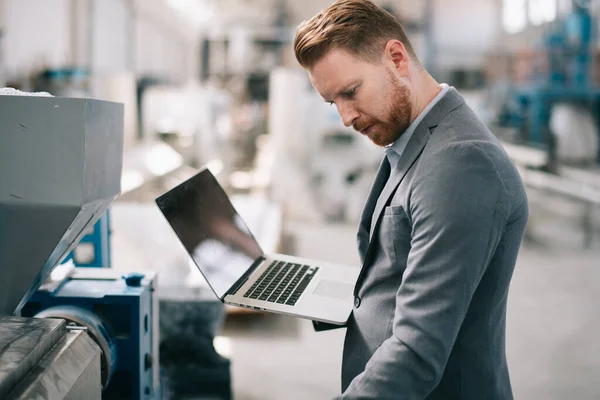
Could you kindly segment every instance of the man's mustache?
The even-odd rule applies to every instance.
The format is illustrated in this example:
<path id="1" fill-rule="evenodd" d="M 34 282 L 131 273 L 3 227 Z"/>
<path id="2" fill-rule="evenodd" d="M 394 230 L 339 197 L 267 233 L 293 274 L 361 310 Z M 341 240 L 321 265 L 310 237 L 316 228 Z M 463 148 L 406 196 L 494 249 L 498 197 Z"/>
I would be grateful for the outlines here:
<path id="1" fill-rule="evenodd" d="M 372 121 L 366 121 L 364 122 L 357 122 L 354 124 L 353 125 L 353 129 L 359 132 L 360 132 L 369 127 L 374 124 L 373 123 Z"/>

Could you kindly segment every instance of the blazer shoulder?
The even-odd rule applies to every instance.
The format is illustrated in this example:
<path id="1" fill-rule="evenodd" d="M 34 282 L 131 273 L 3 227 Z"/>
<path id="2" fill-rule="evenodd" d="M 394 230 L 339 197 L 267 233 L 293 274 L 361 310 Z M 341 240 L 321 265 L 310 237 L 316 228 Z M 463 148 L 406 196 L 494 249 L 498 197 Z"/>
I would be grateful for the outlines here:
<path id="1" fill-rule="evenodd" d="M 490 184 L 495 181 L 500 184 L 505 192 L 508 190 L 504 183 L 505 179 L 502 166 L 499 165 L 504 157 L 501 154 L 502 150 L 492 143 L 476 140 L 466 140 L 462 141 L 455 141 L 442 144 L 431 149 L 431 151 L 423 155 L 426 157 L 419 164 L 416 179 L 437 180 L 434 178 L 444 179 L 450 176 L 459 177 L 467 181 L 476 174 L 485 174 L 490 180 Z"/>

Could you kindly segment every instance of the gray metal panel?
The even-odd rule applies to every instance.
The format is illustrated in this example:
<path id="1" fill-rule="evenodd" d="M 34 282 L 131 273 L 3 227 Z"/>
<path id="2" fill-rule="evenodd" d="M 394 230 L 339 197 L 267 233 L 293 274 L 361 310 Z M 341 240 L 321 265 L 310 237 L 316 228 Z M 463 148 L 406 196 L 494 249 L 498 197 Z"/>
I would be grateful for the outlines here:
<path id="1" fill-rule="evenodd" d="M 85 127 L 85 100 L 74 102 L 69 99 L 46 97 L 0 96 L 0 204 L 31 202 L 36 204 L 81 205 L 82 201 L 81 183 L 83 178 Z"/>
<path id="2" fill-rule="evenodd" d="M 5 308 L 0 311 L 8 314 L 13 312 L 27 293 L 30 286 L 41 284 L 50 273 L 54 263 L 64 255 L 67 243 L 59 241 L 70 228 L 70 223 L 77 221 L 78 209 L 74 207 L 65 207 L 41 205 L 4 205 L 0 204 L 0 304 Z"/>
<path id="3" fill-rule="evenodd" d="M 100 349 L 85 331 L 77 330 L 68 332 L 62 337 L 54 348 L 38 363 L 33 371 L 4 399 L 11 400 L 29 400 L 33 399 L 46 400 L 101 400 L 100 367 Z"/>
<path id="4" fill-rule="evenodd" d="M 100 360 L 101 354 L 99 350 L 94 356 L 94 358 L 88 364 L 86 368 L 81 372 L 79 377 L 65 397 L 64 400 L 100 400 L 102 397 L 102 388 L 99 383 L 101 372 L 101 364 Z M 82 337 L 79 341 L 83 341 Z"/>
<path id="5" fill-rule="evenodd" d="M 17 96 L 0 96 L 0 314 L 11 314 L 20 308 L 28 298 L 50 274 L 52 270 L 82 237 L 86 229 L 99 219 L 119 193 L 122 168 L 123 130 L 123 104 L 87 99 Z"/>
<path id="6" fill-rule="evenodd" d="M 50 351 L 66 334 L 65 320 L 58 320 L 11 317 L 0 317 L 0 399 L 6 399 L 8 395 Z"/>
<path id="7" fill-rule="evenodd" d="M 83 194 L 85 202 L 91 202 L 100 199 L 105 199 L 107 195 L 113 194 L 113 199 L 121 192 L 120 179 L 122 174 L 123 154 L 124 109 L 122 104 L 93 100 L 89 100 L 86 104 L 85 123 L 86 139 L 84 145 L 84 164 Z"/>

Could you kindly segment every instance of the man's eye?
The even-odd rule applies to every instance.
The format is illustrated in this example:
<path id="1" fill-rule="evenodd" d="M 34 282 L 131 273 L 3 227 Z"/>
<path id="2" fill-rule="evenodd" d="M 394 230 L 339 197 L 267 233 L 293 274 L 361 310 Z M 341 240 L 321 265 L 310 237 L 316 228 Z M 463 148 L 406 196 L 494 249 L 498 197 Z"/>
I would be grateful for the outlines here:
<path id="1" fill-rule="evenodd" d="M 354 96 L 356 89 L 357 88 L 354 88 L 350 90 L 342 93 L 342 96 L 348 99 L 350 99 Z"/>
<path id="2" fill-rule="evenodd" d="M 332 101 L 328 101 L 327 104 L 331 105 L 329 106 L 334 105 L 334 102 Z"/>

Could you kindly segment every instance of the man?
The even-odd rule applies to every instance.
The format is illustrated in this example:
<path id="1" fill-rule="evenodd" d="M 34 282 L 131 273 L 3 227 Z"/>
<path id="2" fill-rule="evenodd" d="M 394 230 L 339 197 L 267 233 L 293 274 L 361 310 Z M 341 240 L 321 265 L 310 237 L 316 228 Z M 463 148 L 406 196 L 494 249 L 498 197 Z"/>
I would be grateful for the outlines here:
<path id="1" fill-rule="evenodd" d="M 345 125 L 352 127 L 386 150 L 374 184 L 365 205 L 358 232 L 358 248 L 364 265 L 355 288 L 355 307 L 347 325 L 342 368 L 342 399 L 512 400 L 512 393 L 505 353 L 505 322 L 508 290 L 528 216 L 528 203 L 519 174 L 496 138 L 480 121 L 455 89 L 436 82 L 420 64 L 410 43 L 398 22 L 388 13 L 367 0 L 340 0 L 298 27 L 295 40 L 296 59 L 309 73 L 312 84 L 324 99 L 336 107 Z M 316 323 L 317 330 L 330 328 Z"/>

